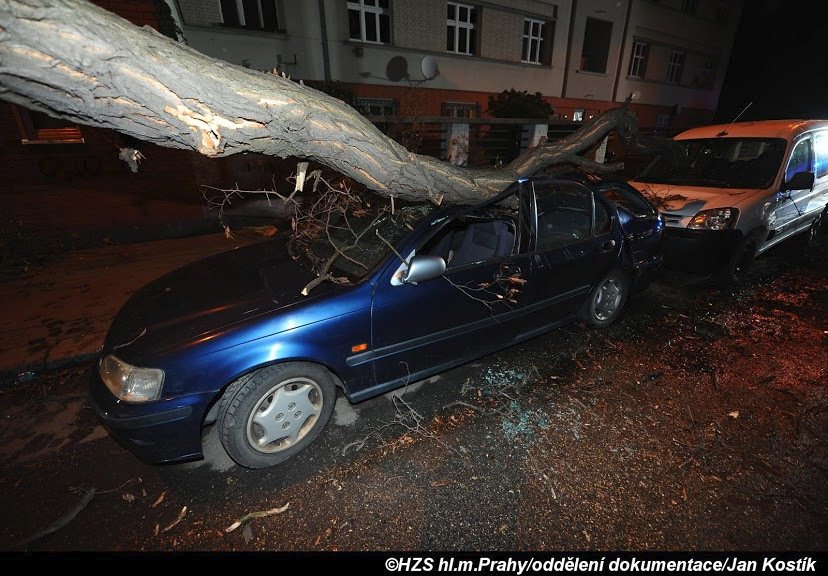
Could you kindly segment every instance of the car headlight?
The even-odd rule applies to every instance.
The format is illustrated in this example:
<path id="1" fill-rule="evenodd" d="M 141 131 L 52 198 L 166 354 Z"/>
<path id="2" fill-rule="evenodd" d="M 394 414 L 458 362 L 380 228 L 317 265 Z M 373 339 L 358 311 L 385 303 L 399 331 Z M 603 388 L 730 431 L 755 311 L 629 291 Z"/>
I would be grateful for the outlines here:
<path id="1" fill-rule="evenodd" d="M 705 210 L 698 213 L 693 217 L 688 225 L 688 229 L 719 230 L 724 230 L 732 228 L 735 224 L 738 214 L 738 210 L 734 208 L 719 208 L 715 209 Z"/>
<path id="2" fill-rule="evenodd" d="M 164 371 L 159 369 L 135 367 L 128 364 L 113 355 L 108 355 L 100 361 L 99 372 L 102 380 L 108 388 L 118 399 L 129 402 L 144 402 L 159 399 L 164 379 Z"/>

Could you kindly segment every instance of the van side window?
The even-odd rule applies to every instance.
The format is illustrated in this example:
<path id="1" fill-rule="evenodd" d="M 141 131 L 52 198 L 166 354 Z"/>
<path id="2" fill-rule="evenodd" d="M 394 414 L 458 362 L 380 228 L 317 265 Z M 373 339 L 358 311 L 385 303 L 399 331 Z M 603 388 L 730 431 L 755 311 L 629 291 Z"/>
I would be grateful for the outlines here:
<path id="1" fill-rule="evenodd" d="M 785 174 L 785 181 L 789 181 L 795 173 L 813 170 L 811 143 L 810 138 L 797 143 L 791 155 Z"/>
<path id="2" fill-rule="evenodd" d="M 815 150 L 816 178 L 821 178 L 828 175 L 828 133 L 822 132 L 818 132 L 815 136 Z"/>

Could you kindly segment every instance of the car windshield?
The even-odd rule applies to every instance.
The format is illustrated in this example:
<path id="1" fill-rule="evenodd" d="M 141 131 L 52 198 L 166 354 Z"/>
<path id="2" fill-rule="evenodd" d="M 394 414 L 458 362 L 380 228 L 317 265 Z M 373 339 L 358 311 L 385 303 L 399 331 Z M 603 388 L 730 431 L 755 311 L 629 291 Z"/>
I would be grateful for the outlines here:
<path id="1" fill-rule="evenodd" d="M 710 139 L 678 140 L 677 143 L 684 148 L 685 154 L 679 161 L 670 161 L 667 156 L 658 157 L 637 180 L 641 182 L 720 188 L 766 188 L 770 186 L 779 169 L 785 149 L 785 139 L 744 138 L 712 138 Z"/>
<path id="2" fill-rule="evenodd" d="M 337 250 L 340 254 L 333 262 L 331 267 L 336 275 L 346 277 L 352 281 L 359 281 L 378 264 L 386 255 L 392 251 L 391 246 L 395 248 L 403 237 L 414 229 L 415 225 L 429 214 L 434 208 L 429 205 L 419 205 L 400 208 L 393 213 L 385 212 L 384 214 L 346 218 L 342 215 L 332 220 L 329 227 L 333 247 L 328 240 L 320 240 L 313 244 L 313 255 L 321 261 L 328 260 Z"/>

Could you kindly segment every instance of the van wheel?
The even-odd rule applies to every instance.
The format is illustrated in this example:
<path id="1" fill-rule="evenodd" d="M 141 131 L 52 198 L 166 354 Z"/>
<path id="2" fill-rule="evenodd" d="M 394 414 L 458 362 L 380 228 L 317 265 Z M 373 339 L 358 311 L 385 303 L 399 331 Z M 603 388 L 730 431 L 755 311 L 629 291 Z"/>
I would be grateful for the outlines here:
<path id="1" fill-rule="evenodd" d="M 257 469 L 269 467 L 282 462 L 298 453 L 313 441 L 325 426 L 331 416 L 336 398 L 334 378 L 326 369 L 315 364 L 296 362 L 270 366 L 238 380 L 227 389 L 221 400 L 217 425 L 222 443 L 232 459 L 244 467 Z"/>
<path id="2" fill-rule="evenodd" d="M 717 281 L 723 286 L 732 286 L 743 282 L 748 276 L 756 256 L 759 240 L 759 234 L 753 233 L 742 237 L 730 253 L 721 267 L 717 274 Z"/>

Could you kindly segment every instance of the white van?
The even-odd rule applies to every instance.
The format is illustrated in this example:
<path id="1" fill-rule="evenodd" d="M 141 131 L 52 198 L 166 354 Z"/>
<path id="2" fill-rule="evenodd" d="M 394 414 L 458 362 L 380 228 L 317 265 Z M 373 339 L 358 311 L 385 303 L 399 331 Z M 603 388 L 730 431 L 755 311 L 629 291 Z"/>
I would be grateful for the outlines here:
<path id="1" fill-rule="evenodd" d="M 784 240 L 796 235 L 806 240 L 812 240 L 828 213 L 828 121 L 808 120 L 767 120 L 700 127 L 686 131 L 675 137 L 683 152 L 677 160 L 668 160 L 666 156 L 659 157 L 631 183 L 659 207 L 666 226 L 664 246 L 667 261 L 702 262 L 714 268 L 724 281 L 735 281 L 745 274 L 755 257 Z"/>

